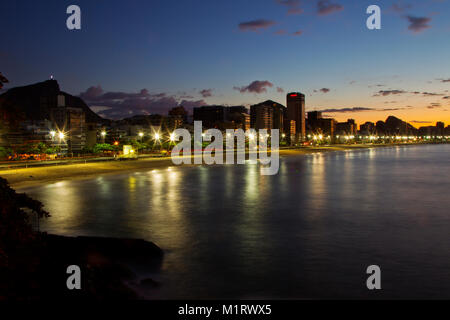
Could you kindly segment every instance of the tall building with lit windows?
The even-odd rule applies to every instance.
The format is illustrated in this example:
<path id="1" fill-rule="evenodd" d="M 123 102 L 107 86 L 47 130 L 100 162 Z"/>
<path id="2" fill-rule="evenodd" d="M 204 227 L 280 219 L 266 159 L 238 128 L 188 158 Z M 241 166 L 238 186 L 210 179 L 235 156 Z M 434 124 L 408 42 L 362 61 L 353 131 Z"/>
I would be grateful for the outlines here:
<path id="1" fill-rule="evenodd" d="M 304 141 L 306 133 L 305 118 L 305 95 L 299 92 L 292 92 L 287 94 L 287 116 L 289 121 L 295 121 L 296 134 L 295 141 Z"/>
<path id="2" fill-rule="evenodd" d="M 85 112 L 80 108 L 70 107 L 66 106 L 64 95 L 57 95 L 57 107 L 51 108 L 51 119 L 56 129 L 64 134 L 64 138 L 57 138 L 66 145 L 69 153 L 80 153 L 86 145 L 86 133 Z"/>
<path id="3" fill-rule="evenodd" d="M 284 117 L 286 112 L 286 108 L 282 105 L 271 100 L 268 100 L 261 103 L 254 105 L 250 106 L 250 124 L 251 128 L 257 129 L 268 129 L 266 130 L 278 129 L 282 134 L 284 131 Z"/>

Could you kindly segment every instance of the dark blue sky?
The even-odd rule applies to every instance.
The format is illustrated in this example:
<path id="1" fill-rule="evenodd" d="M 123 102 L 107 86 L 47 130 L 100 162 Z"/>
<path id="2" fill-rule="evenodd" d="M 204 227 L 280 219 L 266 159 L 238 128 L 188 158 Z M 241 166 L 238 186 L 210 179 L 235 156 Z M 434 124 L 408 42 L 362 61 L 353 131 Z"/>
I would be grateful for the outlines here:
<path id="1" fill-rule="evenodd" d="M 11 82 L 6 88 L 42 81 L 54 75 L 64 91 L 84 97 L 91 105 L 103 107 L 105 115 L 118 117 L 125 114 L 159 112 L 179 103 L 191 106 L 202 104 L 252 104 L 269 98 L 284 103 L 286 91 L 301 91 L 307 94 L 307 109 L 329 109 L 328 114 L 338 118 L 355 117 L 362 120 L 375 117 L 381 118 L 393 113 L 410 121 L 419 116 L 425 120 L 450 119 L 447 99 L 450 82 L 442 81 L 450 78 L 450 2 L 443 0 L 390 1 L 342 0 L 323 1 L 313 0 L 179 0 L 175 1 L 135 0 L 44 1 L 6 0 L 0 3 L 0 32 L 2 43 L 0 50 L 0 70 Z M 70 32 L 66 27 L 66 7 L 72 4 L 80 5 L 82 13 L 82 30 Z M 376 3 L 382 8 L 382 30 L 371 31 L 366 28 L 366 7 Z M 352 113 L 329 110 L 342 108 L 368 109 Z"/>

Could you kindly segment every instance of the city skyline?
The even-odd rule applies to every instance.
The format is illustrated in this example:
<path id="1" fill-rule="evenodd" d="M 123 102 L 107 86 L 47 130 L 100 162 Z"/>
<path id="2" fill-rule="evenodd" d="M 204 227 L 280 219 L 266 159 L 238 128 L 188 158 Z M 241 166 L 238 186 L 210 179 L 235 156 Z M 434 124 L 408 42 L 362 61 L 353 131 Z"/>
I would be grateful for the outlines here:
<path id="1" fill-rule="evenodd" d="M 188 4 L 182 1 L 174 3 L 134 1 L 135 7 L 114 0 L 104 4 L 77 1 L 83 13 L 82 30 L 70 31 L 65 28 L 65 4 L 33 4 L 23 1 L 0 4 L 2 22 L 15 28 L 2 28 L 2 37 L 8 45 L 0 51 L 4 65 L 1 71 L 10 81 L 0 93 L 14 87 L 39 82 L 53 75 L 67 92 L 81 97 L 98 113 L 106 117 L 128 117 L 136 114 L 164 113 L 180 103 L 189 109 L 203 105 L 252 105 L 269 99 L 285 104 L 286 92 L 299 91 L 306 95 L 306 111 L 321 110 L 324 115 L 343 122 L 352 117 L 359 124 L 369 121 L 375 122 L 393 115 L 417 127 L 435 124 L 439 121 L 450 123 L 450 85 L 449 62 L 446 56 L 450 46 L 447 40 L 450 24 L 443 13 L 450 8 L 449 1 L 387 1 L 378 3 L 382 10 L 382 29 L 374 31 L 365 28 L 365 10 L 372 1 L 275 1 L 247 1 L 239 5 L 224 2 Z M 126 14 L 134 19 L 121 22 L 120 17 Z"/>

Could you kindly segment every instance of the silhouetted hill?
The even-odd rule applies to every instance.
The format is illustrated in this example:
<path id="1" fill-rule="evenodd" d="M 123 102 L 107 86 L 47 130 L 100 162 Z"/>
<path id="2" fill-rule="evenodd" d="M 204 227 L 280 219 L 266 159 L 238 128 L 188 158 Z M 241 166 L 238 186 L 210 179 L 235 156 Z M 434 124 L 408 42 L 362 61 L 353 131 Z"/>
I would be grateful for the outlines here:
<path id="1" fill-rule="evenodd" d="M 385 123 L 385 126 L 387 131 L 392 134 L 398 134 L 417 133 L 418 130 L 410 124 L 394 116 L 390 116 L 386 119 Z"/>
<path id="2" fill-rule="evenodd" d="M 32 120 L 40 120 L 49 119 L 51 106 L 56 106 L 56 100 L 58 95 L 65 95 L 66 106 L 80 108 L 85 112 L 86 118 L 86 122 L 104 122 L 105 120 L 91 110 L 81 98 L 69 94 L 61 91 L 57 80 L 48 80 L 46 81 L 26 86 L 13 88 L 0 95 L 0 110 L 7 115 L 7 118 L 13 121 Z"/>

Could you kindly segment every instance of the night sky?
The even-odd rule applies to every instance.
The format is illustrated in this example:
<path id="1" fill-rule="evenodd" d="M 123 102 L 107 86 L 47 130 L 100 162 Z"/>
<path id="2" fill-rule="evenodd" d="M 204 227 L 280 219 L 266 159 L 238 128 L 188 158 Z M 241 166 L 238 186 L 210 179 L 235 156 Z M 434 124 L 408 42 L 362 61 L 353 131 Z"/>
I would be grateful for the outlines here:
<path id="1" fill-rule="evenodd" d="M 63 91 L 80 96 L 102 116 L 118 118 L 140 113 L 166 113 L 168 109 L 181 103 L 189 108 L 204 104 L 248 105 L 270 99 L 285 104 L 285 94 L 290 91 L 300 91 L 306 94 L 306 110 L 325 110 L 325 115 L 341 120 L 354 117 L 358 122 L 384 120 L 390 114 L 419 126 L 440 121 L 450 122 L 450 0 L 414 0 L 396 1 L 336 0 L 328 1 L 306 0 L 127 0 L 48 1 L 2 0 L 0 4 L 0 71 L 11 81 L 3 89 L 42 81 L 54 76 Z M 82 30 L 72 32 L 66 28 L 66 8 L 72 4 L 80 5 L 82 14 Z M 366 28 L 366 7 L 376 3 L 382 8 L 382 29 L 371 31 Z"/>

